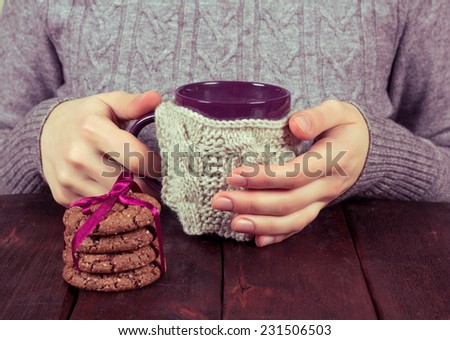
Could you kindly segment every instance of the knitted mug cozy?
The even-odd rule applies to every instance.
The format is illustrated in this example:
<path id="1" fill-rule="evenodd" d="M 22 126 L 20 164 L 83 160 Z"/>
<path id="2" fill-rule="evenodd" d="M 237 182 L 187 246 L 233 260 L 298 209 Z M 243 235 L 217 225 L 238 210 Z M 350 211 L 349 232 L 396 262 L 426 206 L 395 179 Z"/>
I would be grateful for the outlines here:
<path id="1" fill-rule="evenodd" d="M 161 104 L 155 111 L 158 141 L 163 162 L 162 199 L 170 208 L 176 212 L 185 232 L 190 235 L 197 235 L 214 233 L 224 237 L 244 241 L 250 240 L 253 235 L 234 232 L 231 228 L 231 221 L 236 214 L 211 209 L 211 198 L 220 191 L 243 190 L 228 185 L 225 181 L 231 170 L 242 165 L 252 165 L 278 162 L 281 156 L 285 163 L 300 153 L 300 142 L 290 133 L 287 122 L 290 114 L 279 120 L 250 119 L 232 120 L 217 120 L 208 118 L 196 112 L 168 101 Z"/>

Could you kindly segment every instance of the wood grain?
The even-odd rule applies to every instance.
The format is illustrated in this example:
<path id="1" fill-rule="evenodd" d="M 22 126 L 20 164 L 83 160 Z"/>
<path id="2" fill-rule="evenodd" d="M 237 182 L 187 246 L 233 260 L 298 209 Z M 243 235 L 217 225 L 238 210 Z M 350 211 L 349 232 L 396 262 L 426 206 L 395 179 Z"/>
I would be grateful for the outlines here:
<path id="1" fill-rule="evenodd" d="M 83 291 L 79 292 L 78 300 L 72 315 L 72 319 L 220 319 L 221 307 L 222 275 L 221 244 L 219 240 L 213 238 L 197 237 L 188 236 L 184 234 L 176 217 L 167 207 L 163 207 L 161 219 L 163 227 L 164 241 L 168 270 L 164 277 L 153 284 L 138 290 L 119 293 L 99 293 Z"/>
<path id="2" fill-rule="evenodd" d="M 296 236 L 279 244 L 259 249 L 251 243 L 244 244 L 215 238 L 186 236 L 182 231 L 176 216 L 166 207 L 162 216 L 168 264 L 167 275 L 151 286 L 135 291 L 113 294 L 79 291 L 68 286 L 61 278 L 62 267 L 63 227 L 61 220 L 64 209 L 53 202 L 51 195 L 29 195 L 0 196 L 0 268 L 3 278 L 0 288 L 0 319 L 54 319 L 71 317 L 75 319 L 218 319 L 222 317 L 226 319 L 370 319 L 378 317 L 385 319 L 450 319 L 450 204 L 434 203 L 376 202 L 354 202 L 345 204 L 345 219 L 341 207 L 337 206 L 323 211 L 317 220 Z M 354 248 L 348 226 L 356 248 Z"/>
<path id="3" fill-rule="evenodd" d="M 383 319 L 450 319 L 450 204 L 438 203 L 371 201 L 348 204 L 345 210 L 359 256 L 373 296 L 379 317 Z"/>
<path id="4" fill-rule="evenodd" d="M 318 219 L 298 234 L 279 244 L 257 249 L 253 244 L 239 244 L 235 242 L 224 242 L 224 319 L 374 319 L 376 316 L 343 214 L 339 207 L 323 210 Z"/>
<path id="5" fill-rule="evenodd" d="M 12 196 L 0 196 L 0 271 L 2 275 L 2 280 L 0 286 L 0 319 L 50 319 L 67 318 L 74 298 L 72 293 L 61 277 L 62 267 L 63 231 L 62 216 L 64 209 L 56 204 L 49 195 L 16 195 Z"/>

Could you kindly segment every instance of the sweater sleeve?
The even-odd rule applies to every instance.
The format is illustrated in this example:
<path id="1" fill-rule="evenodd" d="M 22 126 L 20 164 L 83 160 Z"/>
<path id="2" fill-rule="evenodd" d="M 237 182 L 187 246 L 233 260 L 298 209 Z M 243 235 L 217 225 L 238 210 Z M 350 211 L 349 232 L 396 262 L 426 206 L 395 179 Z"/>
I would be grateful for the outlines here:
<path id="1" fill-rule="evenodd" d="M 359 106 L 369 127 L 370 141 L 369 152 L 364 169 L 354 186 L 339 199 L 354 196 L 370 198 L 396 199 L 401 200 L 450 201 L 450 63 L 448 58 L 450 42 L 450 1 L 404 1 L 405 5 L 409 6 L 406 24 L 398 46 L 397 52 L 392 68 L 388 90 L 394 109 L 394 119 L 382 118 Z"/>
<path id="2" fill-rule="evenodd" d="M 1 193 L 21 193 L 41 191 L 45 186 L 41 171 L 40 156 L 40 135 L 42 127 L 49 113 L 57 105 L 64 100 L 56 97 L 56 91 L 63 82 L 62 68 L 55 50 L 46 32 L 45 8 L 37 1 L 27 1 L 5 1 L 3 13 L 0 23 L 0 59 L 2 64 L 0 70 L 0 141 L 1 145 L 0 154 L 0 176 L 2 183 Z"/>

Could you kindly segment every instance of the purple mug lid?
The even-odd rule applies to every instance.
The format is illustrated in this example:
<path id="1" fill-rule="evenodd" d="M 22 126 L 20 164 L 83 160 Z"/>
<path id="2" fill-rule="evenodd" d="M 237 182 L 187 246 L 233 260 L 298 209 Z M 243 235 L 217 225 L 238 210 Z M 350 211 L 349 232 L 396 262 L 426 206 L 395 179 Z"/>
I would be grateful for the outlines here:
<path id="1" fill-rule="evenodd" d="M 175 95 L 175 103 L 181 106 L 186 107 L 212 119 L 225 120 L 248 119 L 264 119 L 275 120 L 283 118 L 290 111 L 290 92 L 282 87 L 269 84 L 255 82 L 233 81 L 207 81 L 183 85 L 177 89 Z"/>

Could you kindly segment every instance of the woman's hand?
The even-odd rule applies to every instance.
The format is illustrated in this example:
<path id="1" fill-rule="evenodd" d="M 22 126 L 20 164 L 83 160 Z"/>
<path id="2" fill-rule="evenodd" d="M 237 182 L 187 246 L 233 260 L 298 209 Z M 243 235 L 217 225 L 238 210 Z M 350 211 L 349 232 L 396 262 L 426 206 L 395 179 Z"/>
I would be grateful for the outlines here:
<path id="1" fill-rule="evenodd" d="M 357 108 L 351 104 L 334 100 L 323 102 L 319 107 L 295 113 L 289 120 L 289 127 L 293 134 L 301 140 L 316 140 L 309 151 L 282 165 L 270 165 L 270 171 L 266 171 L 268 166 L 261 165 L 256 173 L 254 167 L 242 167 L 235 169 L 227 180 L 228 185 L 245 188 L 249 190 L 220 192 L 213 197 L 212 208 L 237 213 L 232 222 L 233 231 L 254 234 L 257 246 L 264 246 L 281 241 L 300 231 L 316 218 L 322 208 L 346 191 L 355 183 L 363 169 L 369 148 L 369 134 L 365 120 Z"/>
<path id="2" fill-rule="evenodd" d="M 142 175 L 157 176 L 160 170 L 160 157 L 135 137 L 128 132 L 121 129 L 126 127 L 128 121 L 138 118 L 154 109 L 162 101 L 158 92 L 150 91 L 143 94 L 130 94 L 123 92 L 117 92 L 105 93 L 61 103 L 52 111 L 44 125 L 41 137 L 41 153 L 44 175 L 57 202 L 65 206 L 82 197 L 100 195 L 109 191 L 120 171 L 119 163 L 126 167 L 134 173 Z"/>

